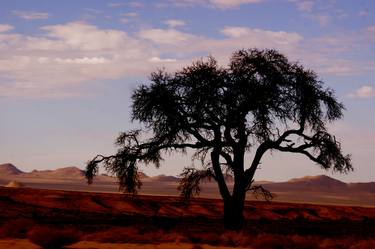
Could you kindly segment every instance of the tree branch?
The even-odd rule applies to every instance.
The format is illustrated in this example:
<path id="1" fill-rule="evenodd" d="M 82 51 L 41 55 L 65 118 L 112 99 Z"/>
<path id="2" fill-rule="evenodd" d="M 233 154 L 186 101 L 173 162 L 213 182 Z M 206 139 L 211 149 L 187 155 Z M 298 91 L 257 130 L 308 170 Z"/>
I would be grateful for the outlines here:
<path id="1" fill-rule="evenodd" d="M 306 156 L 311 160 L 321 165 L 325 168 L 329 168 L 329 166 L 324 162 L 315 157 L 309 152 L 303 149 L 306 148 L 302 146 L 294 148 L 290 147 L 287 147 L 277 146 L 273 148 L 283 152 L 287 152 L 298 153 L 302 154 Z M 308 148 L 312 147 L 310 146 L 311 147 L 306 147 Z"/>
<path id="2" fill-rule="evenodd" d="M 220 165 L 219 159 L 220 153 L 220 149 L 216 148 L 215 147 L 211 153 L 211 160 L 213 168 L 215 174 L 215 178 L 218 184 L 219 190 L 221 195 L 223 199 L 229 199 L 230 197 L 230 193 L 226 184 Z"/>
<path id="3" fill-rule="evenodd" d="M 228 166 L 229 165 L 231 168 L 233 165 L 233 161 L 231 156 L 227 153 L 221 150 L 220 154 L 226 161 Z"/>

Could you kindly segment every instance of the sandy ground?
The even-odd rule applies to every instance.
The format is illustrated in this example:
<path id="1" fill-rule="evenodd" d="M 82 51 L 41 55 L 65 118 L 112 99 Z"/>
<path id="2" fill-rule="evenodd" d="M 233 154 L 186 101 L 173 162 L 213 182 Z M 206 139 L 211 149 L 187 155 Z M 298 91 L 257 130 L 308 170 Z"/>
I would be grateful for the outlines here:
<path id="1" fill-rule="evenodd" d="M 0 205 L 4 207 L 4 211 L 0 213 L 0 217 L 6 219 L 13 219 L 18 217 L 31 218 L 35 216 L 46 219 L 55 218 L 66 221 L 77 217 L 96 220 L 98 218 L 104 218 L 103 215 L 107 216 L 120 217 L 124 215 L 137 215 L 149 217 L 158 216 L 164 216 L 178 218 L 182 218 L 205 217 L 211 219 L 221 219 L 222 215 L 223 205 L 221 201 L 217 200 L 201 198 L 195 199 L 187 206 L 183 204 L 179 198 L 170 196 L 158 196 L 142 195 L 131 197 L 117 194 L 53 190 L 46 190 L 26 188 L 8 188 L 0 187 Z M 303 217 L 309 220 L 334 220 L 347 219 L 361 221 L 365 216 L 371 219 L 375 219 L 375 209 L 362 207 L 314 205 L 271 202 L 254 202 L 250 201 L 245 204 L 244 216 L 249 220 L 257 220 L 264 218 L 269 220 L 288 219 L 294 219 L 298 217 Z"/>
<path id="2" fill-rule="evenodd" d="M 321 191 L 317 189 L 313 189 L 301 191 L 297 189 L 283 189 L 273 188 L 266 184 L 265 187 L 275 195 L 274 201 L 281 202 L 324 204 L 337 205 L 375 207 L 375 192 L 364 192 L 358 191 L 352 192 L 344 191 L 338 191 L 329 188 L 328 191 Z M 91 192 L 114 193 L 120 193 L 115 179 L 108 177 L 103 177 L 96 179 L 92 185 L 88 185 L 86 180 L 82 177 L 69 179 L 63 178 L 40 178 L 33 176 L 26 175 L 0 176 L 0 186 L 7 185 L 10 181 L 15 180 L 23 184 L 25 187 L 41 189 L 48 189 Z M 179 196 L 177 189 L 178 183 L 173 181 L 155 182 L 144 178 L 142 187 L 139 193 L 145 195 L 160 195 Z M 199 197 L 221 199 L 215 182 L 208 182 L 201 185 L 202 191 Z M 248 200 L 256 200 L 250 192 L 247 197 Z"/>
<path id="3" fill-rule="evenodd" d="M 109 243 L 100 243 L 88 241 L 82 241 L 72 245 L 65 248 L 76 249 L 125 249 L 123 248 L 132 249 L 177 249 L 175 248 L 184 249 L 191 249 L 195 246 L 193 244 L 183 243 L 173 243 L 151 244 L 131 244 Z M 29 241 L 25 239 L 5 239 L 0 241 L 0 248 L 15 249 L 40 249 L 40 247 L 33 244 Z M 209 245 L 199 245 L 204 249 L 230 249 L 234 247 L 211 246 Z M 234 248 L 241 249 L 244 247 L 236 247 Z"/>

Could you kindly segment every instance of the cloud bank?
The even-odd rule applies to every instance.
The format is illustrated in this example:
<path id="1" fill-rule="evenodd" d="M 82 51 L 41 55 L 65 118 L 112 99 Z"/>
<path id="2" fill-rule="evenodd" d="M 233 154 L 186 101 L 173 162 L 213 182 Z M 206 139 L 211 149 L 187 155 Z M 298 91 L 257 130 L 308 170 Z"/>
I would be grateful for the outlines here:
<path id="1" fill-rule="evenodd" d="M 152 28 L 144 27 L 133 33 L 128 33 L 122 30 L 101 28 L 85 22 L 71 22 L 63 24 L 44 26 L 40 27 L 41 34 L 32 36 L 13 32 L 13 26 L 5 24 L 0 24 L 0 96 L 15 97 L 60 97 L 75 96 L 80 93 L 77 90 L 82 84 L 87 84 L 92 81 L 103 81 L 135 76 L 144 77 L 156 69 L 164 67 L 172 71 L 176 70 L 192 61 L 211 54 L 216 57 L 221 64 L 225 65 L 231 53 L 235 50 L 243 48 L 270 48 L 279 50 L 293 60 L 298 60 L 321 73 L 337 75 L 342 75 L 374 70 L 375 62 L 368 63 L 342 59 L 338 57 L 346 51 L 353 51 L 353 44 L 361 46 L 357 39 L 338 39 L 334 37 L 324 37 L 320 39 L 308 40 L 301 35 L 295 32 L 278 31 L 259 29 L 243 26 L 226 26 L 217 31 L 222 37 L 212 38 L 183 31 L 176 29 L 186 23 L 180 20 L 168 20 L 168 28 Z M 373 39 L 373 28 L 370 27 L 359 34 L 367 39 Z"/>

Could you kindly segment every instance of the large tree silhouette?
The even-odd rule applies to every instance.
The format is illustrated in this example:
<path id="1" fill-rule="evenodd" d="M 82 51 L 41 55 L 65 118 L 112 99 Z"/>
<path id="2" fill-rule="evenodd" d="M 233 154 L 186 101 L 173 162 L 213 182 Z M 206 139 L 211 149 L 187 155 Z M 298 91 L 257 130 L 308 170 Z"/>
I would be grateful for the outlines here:
<path id="1" fill-rule="evenodd" d="M 103 164 L 106 169 L 118 177 L 120 186 L 125 192 L 135 193 L 141 185 L 138 170 L 140 165 L 152 163 L 159 167 L 163 152 L 184 152 L 188 149 L 194 150 L 194 158 L 198 158 L 202 163 L 201 169 L 185 168 L 181 175 L 180 187 L 181 193 L 186 199 L 199 192 L 199 182 L 208 177 L 216 181 L 224 203 L 224 225 L 230 229 L 239 229 L 244 224 L 243 211 L 246 192 L 250 190 L 260 190 L 260 187 L 252 186 L 254 175 L 264 154 L 269 150 L 302 154 L 323 168 L 343 172 L 352 170 L 350 156 L 342 153 L 341 146 L 334 136 L 328 133 L 326 125 L 342 117 L 343 105 L 337 101 L 331 89 L 326 89 L 313 71 L 306 69 L 301 64 L 289 62 L 285 56 L 274 50 L 249 49 L 234 52 L 227 67 L 223 68 L 219 66 L 214 58 L 210 57 L 206 60 L 201 60 L 173 74 L 161 70 L 151 74 L 151 83 L 139 86 L 132 95 L 132 119 L 141 122 L 146 128 L 146 133 L 152 136 L 146 139 L 140 130 L 131 131 L 120 134 L 116 141 L 119 148 L 116 154 L 108 156 L 98 155 L 87 164 L 86 175 L 90 183 L 97 173 L 99 164 Z M 228 173 L 233 176 L 234 182 L 232 189 L 228 188 L 226 177 Z M 245 153 L 251 150 L 253 156 L 252 161 L 245 161 Z"/>

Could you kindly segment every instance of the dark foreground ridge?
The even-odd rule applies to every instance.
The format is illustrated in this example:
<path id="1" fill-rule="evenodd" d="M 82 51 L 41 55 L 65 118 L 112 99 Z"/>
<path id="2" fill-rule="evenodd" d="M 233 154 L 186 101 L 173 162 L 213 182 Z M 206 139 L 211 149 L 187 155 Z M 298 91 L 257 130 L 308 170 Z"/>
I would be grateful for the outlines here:
<path id="1" fill-rule="evenodd" d="M 20 188 L 8 188 L 0 187 L 0 220 L 1 224 L 17 218 L 31 219 L 38 224 L 63 225 L 72 225 L 84 230 L 93 230 L 109 226 L 133 226 L 155 227 L 159 229 L 182 231 L 187 229 L 195 231 L 222 231 L 222 214 L 223 204 L 221 200 L 217 200 L 200 198 L 194 199 L 188 204 L 182 202 L 180 198 L 168 196 L 152 196 L 142 195 L 136 196 L 120 194 L 96 193 Z M 375 236 L 375 209 L 373 208 L 284 203 L 253 201 L 247 201 L 245 207 L 245 216 L 246 220 L 245 229 L 255 234 L 264 233 L 281 234 L 322 235 L 326 237 L 343 236 L 348 234 L 352 236 L 371 237 Z"/>

